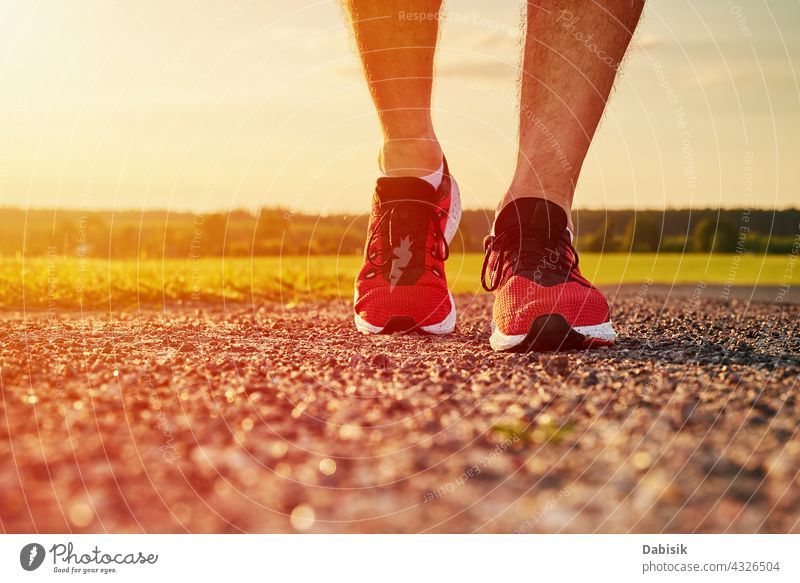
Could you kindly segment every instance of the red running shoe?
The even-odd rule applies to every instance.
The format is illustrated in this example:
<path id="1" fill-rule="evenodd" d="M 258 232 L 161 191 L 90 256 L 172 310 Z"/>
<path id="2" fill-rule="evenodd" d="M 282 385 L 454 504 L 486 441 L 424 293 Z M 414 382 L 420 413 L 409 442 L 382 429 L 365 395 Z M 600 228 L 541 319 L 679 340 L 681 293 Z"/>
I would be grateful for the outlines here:
<path id="1" fill-rule="evenodd" d="M 495 222 L 492 234 L 484 240 L 485 256 L 482 273 L 482 284 L 487 291 L 494 292 L 493 327 L 490 343 L 495 351 L 545 351 L 579 349 L 614 344 L 616 335 L 609 318 L 609 306 L 603 294 L 581 275 L 578 265 L 578 256 L 572 245 L 566 212 L 553 202 L 538 198 L 523 198 L 513 201 L 501 211 Z"/>
<path id="2" fill-rule="evenodd" d="M 455 303 L 447 285 L 444 264 L 449 255 L 449 244 L 456 232 L 461 217 L 461 205 L 458 187 L 450 174 L 445 160 L 442 181 L 438 189 L 419 177 L 383 177 L 378 179 L 373 199 L 363 266 L 356 277 L 354 302 L 356 327 L 361 333 L 372 334 L 413 331 L 432 334 L 447 334 L 454 330 L 456 319 Z"/>

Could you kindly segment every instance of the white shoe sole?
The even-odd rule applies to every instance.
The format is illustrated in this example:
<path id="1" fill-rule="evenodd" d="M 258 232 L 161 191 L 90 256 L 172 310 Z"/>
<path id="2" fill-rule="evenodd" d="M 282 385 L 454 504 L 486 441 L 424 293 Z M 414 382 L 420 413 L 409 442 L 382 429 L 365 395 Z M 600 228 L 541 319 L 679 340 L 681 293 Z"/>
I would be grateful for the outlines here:
<path id="1" fill-rule="evenodd" d="M 601 345 L 612 345 L 616 339 L 616 334 L 610 321 L 597 325 L 573 327 L 560 327 L 556 330 L 550 332 L 550 337 L 539 339 L 538 337 L 543 331 L 531 329 L 527 334 L 513 335 L 506 335 L 499 331 L 493 323 L 490 344 L 494 351 L 513 351 L 525 343 L 529 344 L 524 350 L 545 351 L 564 349 L 578 349 Z"/>

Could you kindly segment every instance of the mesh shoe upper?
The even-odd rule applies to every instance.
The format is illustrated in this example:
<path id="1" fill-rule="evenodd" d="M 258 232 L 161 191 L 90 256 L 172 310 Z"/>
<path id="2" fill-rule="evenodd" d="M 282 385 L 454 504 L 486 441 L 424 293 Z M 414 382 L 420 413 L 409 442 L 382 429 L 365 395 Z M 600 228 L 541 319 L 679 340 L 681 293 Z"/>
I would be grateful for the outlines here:
<path id="1" fill-rule="evenodd" d="M 383 328 L 392 317 L 408 318 L 420 326 L 434 325 L 444 321 L 453 310 L 445 276 L 444 263 L 450 253 L 445 234 L 452 197 L 452 182 L 446 164 L 442 184 L 437 189 L 423 179 L 410 177 L 383 177 L 378 179 L 373 197 L 364 262 L 356 278 L 355 310 L 357 315 L 372 326 Z"/>
<path id="2" fill-rule="evenodd" d="M 581 275 L 578 264 L 578 256 L 572 245 L 567 225 L 567 215 L 561 207 L 547 200 L 535 198 L 524 198 L 513 201 L 502 210 L 495 223 L 493 233 L 484 241 L 485 255 L 482 276 L 484 288 L 495 293 L 493 316 L 495 325 L 500 332 L 508 336 L 526 334 L 535 318 L 551 314 L 561 314 L 572 327 L 599 325 L 609 321 L 609 308 L 605 297 Z"/>

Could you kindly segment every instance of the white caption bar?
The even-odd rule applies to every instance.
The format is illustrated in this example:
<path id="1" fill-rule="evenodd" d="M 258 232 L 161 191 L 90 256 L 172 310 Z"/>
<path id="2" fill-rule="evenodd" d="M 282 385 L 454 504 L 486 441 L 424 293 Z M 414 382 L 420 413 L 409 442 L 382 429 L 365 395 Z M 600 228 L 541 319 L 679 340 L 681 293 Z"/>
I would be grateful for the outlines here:
<path id="1" fill-rule="evenodd" d="M 195 575 L 205 580 L 235 581 L 237 577 L 257 575 L 263 581 L 427 582 L 434 581 L 482 582 L 499 580 L 538 581 L 800 581 L 800 535 L 252 535 L 29 535 L 0 536 L 0 581 L 96 580 L 109 581 L 159 581 Z"/>

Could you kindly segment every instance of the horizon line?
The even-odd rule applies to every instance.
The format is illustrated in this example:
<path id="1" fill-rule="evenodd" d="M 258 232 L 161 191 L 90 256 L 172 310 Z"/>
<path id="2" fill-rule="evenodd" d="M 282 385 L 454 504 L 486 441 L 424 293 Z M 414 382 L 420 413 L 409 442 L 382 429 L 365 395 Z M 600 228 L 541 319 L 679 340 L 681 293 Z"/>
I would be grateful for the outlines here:
<path id="1" fill-rule="evenodd" d="M 244 206 L 240 207 L 196 210 L 187 208 L 171 208 L 159 207 L 147 208 L 125 207 L 121 208 L 101 207 L 91 209 L 79 206 L 38 206 L 24 207 L 9 205 L 0 205 L 0 212 L 7 211 L 34 212 L 60 212 L 111 213 L 123 214 L 130 213 L 162 213 L 200 215 L 246 213 L 256 216 L 263 210 L 271 210 L 284 211 L 294 215 L 301 215 L 325 217 L 341 215 L 364 215 L 369 214 L 369 206 L 362 211 L 341 211 L 324 212 L 293 209 L 289 206 L 276 205 L 253 208 Z M 710 206 L 623 208 L 595 208 L 577 206 L 571 212 L 674 212 L 697 211 L 771 211 L 776 213 L 800 210 L 798 206 L 767 206 L 763 207 L 751 206 Z M 476 208 L 464 207 L 463 212 L 484 212 L 488 214 L 495 214 L 495 208 Z"/>

